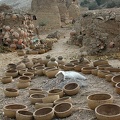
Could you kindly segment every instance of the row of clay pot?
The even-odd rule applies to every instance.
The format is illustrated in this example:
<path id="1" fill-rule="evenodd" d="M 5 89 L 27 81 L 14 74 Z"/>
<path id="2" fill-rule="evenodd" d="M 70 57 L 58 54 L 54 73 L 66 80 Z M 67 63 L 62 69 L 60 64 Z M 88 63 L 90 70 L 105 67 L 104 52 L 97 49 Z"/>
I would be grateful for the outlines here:
<path id="1" fill-rule="evenodd" d="M 70 116 L 73 112 L 72 101 L 71 97 L 63 97 L 63 90 L 59 89 L 53 89 L 48 91 L 50 92 L 47 92 L 41 89 L 29 89 L 30 99 L 31 103 L 36 105 L 35 106 L 35 107 L 37 110 L 33 113 L 27 110 L 27 106 L 19 104 L 13 104 L 7 105 L 3 107 L 4 116 L 6 116 L 10 118 L 15 118 L 16 116 L 16 120 L 34 120 L 32 119 L 39 120 L 43 120 L 45 119 L 50 120 L 54 118 L 55 116 L 60 118 L 64 118 Z M 65 93 L 69 95 L 74 95 L 78 93 L 79 91 L 79 85 L 76 83 L 70 83 L 66 85 L 65 84 L 64 89 Z M 10 91 L 12 92 L 8 94 L 16 94 L 13 92 L 16 92 L 15 89 L 14 89 L 7 88 L 3 90 Z M 48 94 L 48 96 L 45 95 Z M 54 109 L 53 107 L 54 105 Z M 13 98 L 13 95 L 12 96 Z"/>
<path id="2" fill-rule="evenodd" d="M 3 107 L 3 109 L 4 115 L 8 117 L 9 118 L 16 118 L 16 120 L 35 120 L 33 119 L 38 120 L 52 120 L 55 116 L 60 118 L 64 118 L 70 116 L 73 112 L 73 108 L 72 103 L 68 102 L 64 102 L 57 104 L 53 107 L 55 108 L 49 107 L 43 107 L 39 109 L 38 109 L 33 113 L 29 111 L 28 112 L 28 107 L 26 105 L 18 104 L 10 104 Z"/>

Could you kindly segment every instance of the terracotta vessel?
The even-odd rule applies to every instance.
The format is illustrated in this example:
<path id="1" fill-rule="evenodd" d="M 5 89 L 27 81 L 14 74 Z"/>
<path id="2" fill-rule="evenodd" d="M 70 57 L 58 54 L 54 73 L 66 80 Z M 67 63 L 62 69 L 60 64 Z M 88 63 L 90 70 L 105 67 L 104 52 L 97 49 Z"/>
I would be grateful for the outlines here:
<path id="1" fill-rule="evenodd" d="M 34 64 L 33 63 L 32 61 L 27 61 L 29 62 L 25 62 L 26 67 L 30 69 L 32 68 Z"/>
<path id="2" fill-rule="evenodd" d="M 31 80 L 31 78 L 27 76 L 20 76 L 18 79 L 19 82 L 24 83 L 32 81 Z"/>
<path id="3" fill-rule="evenodd" d="M 22 77 L 23 73 L 27 72 L 27 68 L 24 69 L 22 69 L 17 72 L 19 72 L 19 76 L 20 74 Z"/>
<path id="4" fill-rule="evenodd" d="M 42 104 L 42 99 L 46 96 L 44 94 L 36 93 L 30 95 L 30 100 L 31 104 L 40 103 L 41 102 Z"/>
<path id="5" fill-rule="evenodd" d="M 46 67 L 47 65 L 47 64 L 50 60 L 50 55 L 48 55 L 47 54 L 46 59 L 43 60 L 43 62 L 45 65 Z"/>
<path id="6" fill-rule="evenodd" d="M 24 56 L 25 54 L 26 53 L 22 50 L 18 50 L 17 52 L 18 56 Z"/>
<path id="7" fill-rule="evenodd" d="M 49 97 L 51 95 L 59 95 L 60 98 L 63 97 L 64 94 L 62 89 L 56 89 L 58 88 L 50 90 L 48 92 Z"/>
<path id="8" fill-rule="evenodd" d="M 88 67 L 90 65 L 85 64 L 87 65 L 83 64 L 79 64 L 74 66 L 74 70 L 78 72 L 81 72 L 81 69 L 84 67 Z"/>
<path id="9" fill-rule="evenodd" d="M 45 67 L 43 70 L 43 74 L 46 75 L 46 71 L 52 69 L 57 68 L 55 67 Z"/>
<path id="10" fill-rule="evenodd" d="M 58 67 L 58 63 L 55 58 L 51 58 L 51 60 L 47 63 L 47 67 Z"/>
<path id="11" fill-rule="evenodd" d="M 113 76 L 111 79 L 113 86 L 114 86 L 118 83 L 120 82 L 120 75 L 115 75 L 117 76 Z"/>
<path id="12" fill-rule="evenodd" d="M 106 81 L 111 82 L 111 80 L 114 75 L 115 74 L 110 73 L 112 74 L 109 74 L 105 75 Z"/>
<path id="13" fill-rule="evenodd" d="M 97 119 L 102 120 L 120 120 L 120 106 L 115 104 L 101 104 L 103 105 L 99 105 L 99 106 L 95 108 L 95 112 Z"/>
<path id="14" fill-rule="evenodd" d="M 45 75 L 43 73 L 43 69 L 46 67 L 40 67 L 42 66 L 38 67 L 35 67 L 36 75 L 41 76 Z"/>
<path id="15" fill-rule="evenodd" d="M 72 114 L 73 110 L 72 104 L 68 102 L 64 102 L 60 103 L 54 106 L 54 108 L 55 116 L 60 118 L 64 118 L 70 116 Z"/>
<path id="16" fill-rule="evenodd" d="M 98 77 L 103 78 L 105 78 L 105 75 L 110 74 L 110 71 L 102 70 L 98 70 Z"/>
<path id="17" fill-rule="evenodd" d="M 22 83 L 23 82 L 18 82 L 17 84 L 17 88 L 20 89 L 24 89 L 30 86 L 30 82 L 26 82 Z"/>
<path id="18" fill-rule="evenodd" d="M 104 69 L 107 70 L 111 72 L 120 72 L 120 68 L 107 67 Z"/>
<path id="19" fill-rule="evenodd" d="M 63 57 L 61 56 L 59 56 L 57 61 L 58 63 L 58 67 L 60 65 L 64 65 L 66 63 L 63 61 Z"/>
<path id="20" fill-rule="evenodd" d="M 120 94 L 120 82 L 115 85 L 115 89 L 117 94 Z"/>
<path id="21" fill-rule="evenodd" d="M 98 72 L 98 69 L 94 69 L 91 71 L 92 75 L 93 75 L 97 76 Z"/>
<path id="22" fill-rule="evenodd" d="M 87 74 L 91 74 L 92 70 L 97 68 L 95 67 L 83 67 L 81 70 L 82 73 Z"/>
<path id="23" fill-rule="evenodd" d="M 72 103 L 73 102 L 71 98 L 72 97 L 64 97 L 60 98 L 54 101 L 54 105 L 64 102 L 67 102 Z"/>
<path id="24" fill-rule="evenodd" d="M 105 65 L 99 65 L 96 67 L 100 70 L 106 70 L 104 69 L 108 67 L 112 67 L 112 66 L 108 64 L 103 64 Z"/>
<path id="25" fill-rule="evenodd" d="M 54 69 L 50 69 L 45 72 L 46 76 L 49 78 L 54 78 L 55 76 L 59 71 L 59 69 L 57 68 L 52 68 Z"/>
<path id="26" fill-rule="evenodd" d="M 11 88 L 6 88 L 3 90 L 6 97 L 17 97 L 19 95 L 19 91 L 17 89 Z"/>
<path id="27" fill-rule="evenodd" d="M 6 76 L 1 78 L 1 82 L 4 84 L 11 83 L 13 79 L 12 80 L 12 76 Z"/>
<path id="28" fill-rule="evenodd" d="M 96 94 L 92 94 L 87 97 L 87 100 L 89 108 L 94 110 L 97 106 L 105 103 L 112 103 L 113 101 L 113 96 L 109 94 L 105 93 L 98 93 Z"/>
<path id="29" fill-rule="evenodd" d="M 44 107 L 42 108 L 37 110 L 33 113 L 34 117 L 35 120 L 52 120 L 54 116 L 54 109 L 50 107 Z"/>
<path id="30" fill-rule="evenodd" d="M 16 111 L 19 110 L 27 110 L 28 107 L 26 105 L 20 104 L 8 104 L 10 105 L 5 105 L 3 108 L 4 115 L 10 118 L 15 118 L 16 116 Z"/>
<path id="31" fill-rule="evenodd" d="M 63 87 L 63 90 L 66 95 L 71 95 L 69 96 L 76 95 L 80 90 L 80 86 L 76 83 L 69 83 Z"/>
<path id="32" fill-rule="evenodd" d="M 105 65 L 109 64 L 108 61 L 104 60 L 97 60 L 93 62 L 94 67 L 98 66 L 99 65 Z"/>
<path id="33" fill-rule="evenodd" d="M 65 71 L 69 71 L 74 70 L 74 64 L 70 63 L 63 65 L 63 68 Z"/>
<path id="34" fill-rule="evenodd" d="M 5 72 L 5 75 L 8 76 L 12 76 L 14 78 L 18 76 L 18 71 L 16 70 L 9 70 Z"/>
<path id="35" fill-rule="evenodd" d="M 25 110 L 18 110 L 16 113 L 16 120 L 33 120 L 34 119 L 33 114 L 32 112 Z"/>
<path id="36" fill-rule="evenodd" d="M 22 63 L 19 63 L 16 67 L 17 70 L 25 69 L 26 67 L 26 65 L 25 64 L 21 62 Z"/>
<path id="37" fill-rule="evenodd" d="M 47 94 L 47 91 L 37 88 L 30 88 L 29 91 L 29 95 L 37 93 L 42 94 Z"/>
<path id="38" fill-rule="evenodd" d="M 34 74 L 30 72 L 25 72 L 24 74 L 23 72 L 23 76 L 27 76 L 31 78 L 31 79 L 34 78 Z"/>

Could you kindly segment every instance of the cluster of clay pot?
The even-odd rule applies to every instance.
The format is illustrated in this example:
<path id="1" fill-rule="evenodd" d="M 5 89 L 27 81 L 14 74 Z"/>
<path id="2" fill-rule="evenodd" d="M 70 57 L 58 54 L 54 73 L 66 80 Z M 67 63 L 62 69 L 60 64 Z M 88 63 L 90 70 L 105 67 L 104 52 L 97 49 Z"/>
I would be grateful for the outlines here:
<path id="1" fill-rule="evenodd" d="M 102 120 L 115 120 L 113 119 L 119 120 L 120 118 L 120 110 L 119 112 L 120 107 L 119 105 L 113 104 L 113 100 L 114 100 L 112 95 L 107 93 L 94 93 L 96 94 L 92 94 L 87 97 L 88 107 L 93 110 L 95 110 L 95 112 L 97 119 Z M 116 91 L 119 95 L 120 93 L 120 75 L 118 74 L 119 75 L 115 75 L 120 72 L 120 69 L 119 68 L 115 68 L 111 66 L 108 62 L 109 61 L 103 60 L 98 60 L 93 62 L 93 66 L 87 67 L 83 67 L 81 70 L 82 73 L 87 74 L 91 74 L 99 77 L 100 78 L 106 78 L 106 81 L 111 82 L 112 82 L 113 86 L 115 86 Z M 115 114 L 112 112 L 115 111 Z M 109 109 L 111 108 L 112 110 Z"/>
<path id="2" fill-rule="evenodd" d="M 34 35 L 34 25 L 29 15 L 23 15 L 23 17 L 20 21 L 20 19 L 17 21 L 21 22 L 21 25 L 17 27 L 16 26 L 4 25 L 2 27 L 2 34 L 4 43 L 8 45 L 8 46 L 10 45 L 11 50 L 14 50 L 18 48 L 19 49 L 21 49 L 30 44 L 30 42 Z M 17 20 L 19 16 L 22 16 L 19 14 L 6 14 L 4 18 L 3 20 L 3 22 L 5 18 L 6 21 L 6 19 L 12 22 L 15 22 L 12 20 Z"/>
<path id="3" fill-rule="evenodd" d="M 31 104 L 34 104 L 36 109 L 33 113 L 29 111 L 27 106 L 22 104 L 9 104 L 4 106 L 3 109 L 4 115 L 8 117 L 9 118 L 16 118 L 16 120 L 34 120 L 32 119 L 39 120 L 45 120 L 43 119 L 51 120 L 56 116 L 58 118 L 64 118 L 69 116 L 73 113 L 73 109 L 72 100 L 70 96 L 77 95 L 75 94 L 79 93 L 80 88 L 78 84 L 76 83 L 69 83 L 64 86 L 63 89 L 55 88 L 57 89 L 52 89 L 48 91 L 46 91 L 42 89 L 31 88 L 29 89 L 29 93 L 30 97 L 29 97 Z M 11 93 L 12 95 L 12 92 L 16 92 L 15 91 L 11 91 Z M 10 95 L 9 97 L 11 97 Z M 66 96 L 67 95 L 69 96 Z"/>

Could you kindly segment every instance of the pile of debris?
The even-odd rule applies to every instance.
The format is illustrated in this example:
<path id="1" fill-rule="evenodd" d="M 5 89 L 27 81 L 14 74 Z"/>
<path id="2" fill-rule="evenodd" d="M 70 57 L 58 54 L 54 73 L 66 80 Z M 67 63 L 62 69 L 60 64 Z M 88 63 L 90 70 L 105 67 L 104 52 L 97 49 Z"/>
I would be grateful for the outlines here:
<path id="1" fill-rule="evenodd" d="M 120 13 L 119 11 L 120 9 L 105 9 L 107 10 L 102 10 L 88 11 L 84 13 L 82 13 L 78 19 L 75 24 L 75 31 L 71 32 L 70 39 L 71 43 L 77 44 L 78 45 L 85 48 L 83 49 L 90 55 L 103 55 L 113 53 L 120 52 L 120 43 L 119 41 L 120 37 L 119 33 L 120 29 Z"/>

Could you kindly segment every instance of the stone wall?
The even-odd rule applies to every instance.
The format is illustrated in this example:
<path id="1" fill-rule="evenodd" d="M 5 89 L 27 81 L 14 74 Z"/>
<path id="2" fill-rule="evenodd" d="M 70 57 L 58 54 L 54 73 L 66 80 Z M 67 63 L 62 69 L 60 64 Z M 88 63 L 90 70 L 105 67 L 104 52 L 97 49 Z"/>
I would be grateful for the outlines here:
<path id="1" fill-rule="evenodd" d="M 89 11 L 82 14 L 80 16 L 75 24 L 75 30 L 77 33 L 77 37 L 79 38 L 79 35 L 82 39 L 82 40 L 80 39 L 82 42 L 82 46 L 87 53 L 91 55 L 98 54 L 107 54 L 116 52 L 120 52 L 120 33 L 120 9 L 115 9 L 116 8 L 112 9 L 100 10 L 93 11 Z"/>
<path id="2" fill-rule="evenodd" d="M 36 15 L 38 20 L 35 23 L 36 27 L 38 25 L 42 27 L 43 26 L 44 26 L 48 29 L 50 29 L 57 28 L 61 26 L 61 22 L 58 6 L 56 0 L 32 0 L 31 7 L 33 14 L 34 14 Z"/>

